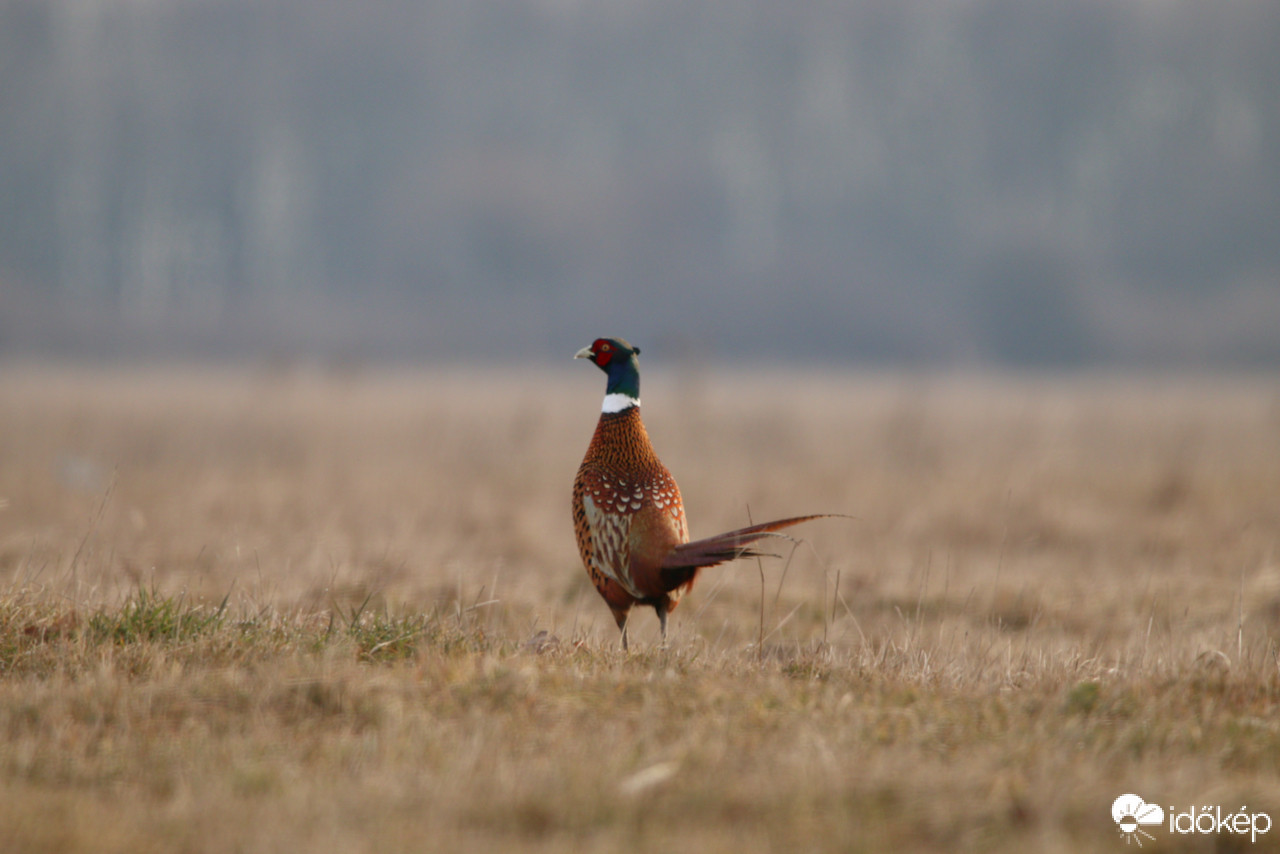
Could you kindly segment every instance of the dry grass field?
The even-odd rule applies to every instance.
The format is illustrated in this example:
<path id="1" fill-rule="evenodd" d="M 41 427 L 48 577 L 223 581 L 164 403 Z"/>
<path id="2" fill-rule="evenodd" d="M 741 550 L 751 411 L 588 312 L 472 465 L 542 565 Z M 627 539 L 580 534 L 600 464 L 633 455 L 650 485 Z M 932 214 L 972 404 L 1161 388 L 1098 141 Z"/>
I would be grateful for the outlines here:
<path id="1" fill-rule="evenodd" d="M 644 414 L 656 446 L 682 486 L 694 537 L 771 517 L 831 510 L 859 517 L 809 523 L 778 547 L 783 559 L 711 569 L 672 617 L 670 644 L 661 649 L 652 611 L 637 611 L 629 655 L 577 560 L 568 508 L 569 486 L 596 419 L 604 378 L 580 363 L 554 374 L 0 368 L 0 832 L 6 852 L 726 851 L 1130 851 L 1109 813 L 1114 797 L 1131 791 L 1164 806 L 1214 805 L 1280 814 L 1280 383 L 1262 379 L 1047 379 L 646 372 Z M 1143 850 L 1248 850 L 1248 837 L 1175 833 L 1155 827 Z"/>

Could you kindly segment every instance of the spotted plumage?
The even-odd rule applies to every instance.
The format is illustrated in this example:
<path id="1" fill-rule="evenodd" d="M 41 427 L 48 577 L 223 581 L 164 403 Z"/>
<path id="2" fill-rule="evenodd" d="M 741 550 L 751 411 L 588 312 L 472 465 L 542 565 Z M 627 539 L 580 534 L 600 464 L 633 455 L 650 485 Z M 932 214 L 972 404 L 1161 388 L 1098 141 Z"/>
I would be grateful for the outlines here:
<path id="1" fill-rule="evenodd" d="M 598 339 L 574 357 L 589 359 L 608 374 L 608 384 L 600 418 L 574 483 L 572 504 L 576 538 L 581 557 L 593 584 L 611 610 L 627 645 L 627 623 L 632 606 L 639 604 L 655 608 L 665 640 L 667 614 L 693 584 L 700 568 L 754 554 L 749 545 L 783 528 L 821 516 L 802 516 L 756 525 L 690 543 L 682 498 L 675 480 L 656 455 L 640 416 L 638 350 L 622 339 Z"/>

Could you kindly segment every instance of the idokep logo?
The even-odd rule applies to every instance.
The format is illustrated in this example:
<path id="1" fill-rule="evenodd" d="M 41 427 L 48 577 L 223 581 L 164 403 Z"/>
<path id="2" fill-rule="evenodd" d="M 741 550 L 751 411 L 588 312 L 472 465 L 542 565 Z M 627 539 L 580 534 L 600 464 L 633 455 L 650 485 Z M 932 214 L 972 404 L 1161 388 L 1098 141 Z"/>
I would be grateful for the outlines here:
<path id="1" fill-rule="evenodd" d="M 1143 837 L 1154 841 L 1154 836 L 1145 830 L 1143 826 L 1161 826 L 1164 820 L 1164 812 L 1160 806 L 1146 803 L 1141 797 L 1133 794 L 1124 794 L 1115 799 L 1112 806 L 1112 815 L 1127 843 L 1136 842 L 1141 847 Z"/>
<path id="2" fill-rule="evenodd" d="M 1166 814 L 1168 832 L 1179 834 L 1227 834 L 1239 837 L 1248 836 L 1251 843 L 1256 843 L 1258 836 L 1268 833 L 1273 825 L 1270 816 L 1264 812 L 1252 812 L 1244 805 L 1238 810 L 1223 810 L 1221 806 L 1193 806 L 1183 812 L 1170 805 L 1167 812 L 1158 805 L 1148 803 L 1135 794 L 1124 794 L 1114 800 L 1112 807 L 1112 816 L 1127 844 L 1136 842 L 1140 848 L 1144 839 L 1155 840 L 1151 831 L 1165 826 Z"/>

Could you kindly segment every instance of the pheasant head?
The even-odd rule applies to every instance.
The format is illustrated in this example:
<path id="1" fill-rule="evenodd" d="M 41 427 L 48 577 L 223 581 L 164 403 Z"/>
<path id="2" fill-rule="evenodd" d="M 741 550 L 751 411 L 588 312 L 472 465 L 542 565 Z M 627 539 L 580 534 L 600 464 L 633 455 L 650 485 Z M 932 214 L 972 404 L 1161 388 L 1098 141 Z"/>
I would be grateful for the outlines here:
<path id="1" fill-rule="evenodd" d="M 603 408 L 603 412 L 618 412 L 639 404 L 639 377 L 638 358 L 640 350 L 621 338 L 600 338 L 576 353 L 574 357 L 588 359 L 607 374 L 608 380 Z"/>

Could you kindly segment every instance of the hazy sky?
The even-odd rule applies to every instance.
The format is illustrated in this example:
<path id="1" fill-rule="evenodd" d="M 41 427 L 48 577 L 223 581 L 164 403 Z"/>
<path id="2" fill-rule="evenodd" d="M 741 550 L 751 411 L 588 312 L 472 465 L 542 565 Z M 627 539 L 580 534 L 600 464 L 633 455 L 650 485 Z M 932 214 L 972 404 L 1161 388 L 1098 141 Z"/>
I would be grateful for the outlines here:
<path id="1" fill-rule="evenodd" d="M 1280 51 L 1280 5 L 1270 0 L 1199 2 L 797 2 L 430 3 L 378 0 L 356 4 L 302 0 L 195 0 L 141 4 L 122 0 L 0 1 L 0 352 L 329 352 L 356 356 L 465 357 L 484 355 L 496 340 L 529 357 L 552 357 L 603 331 L 703 354 L 916 364 L 1273 364 L 1280 361 Z"/>

